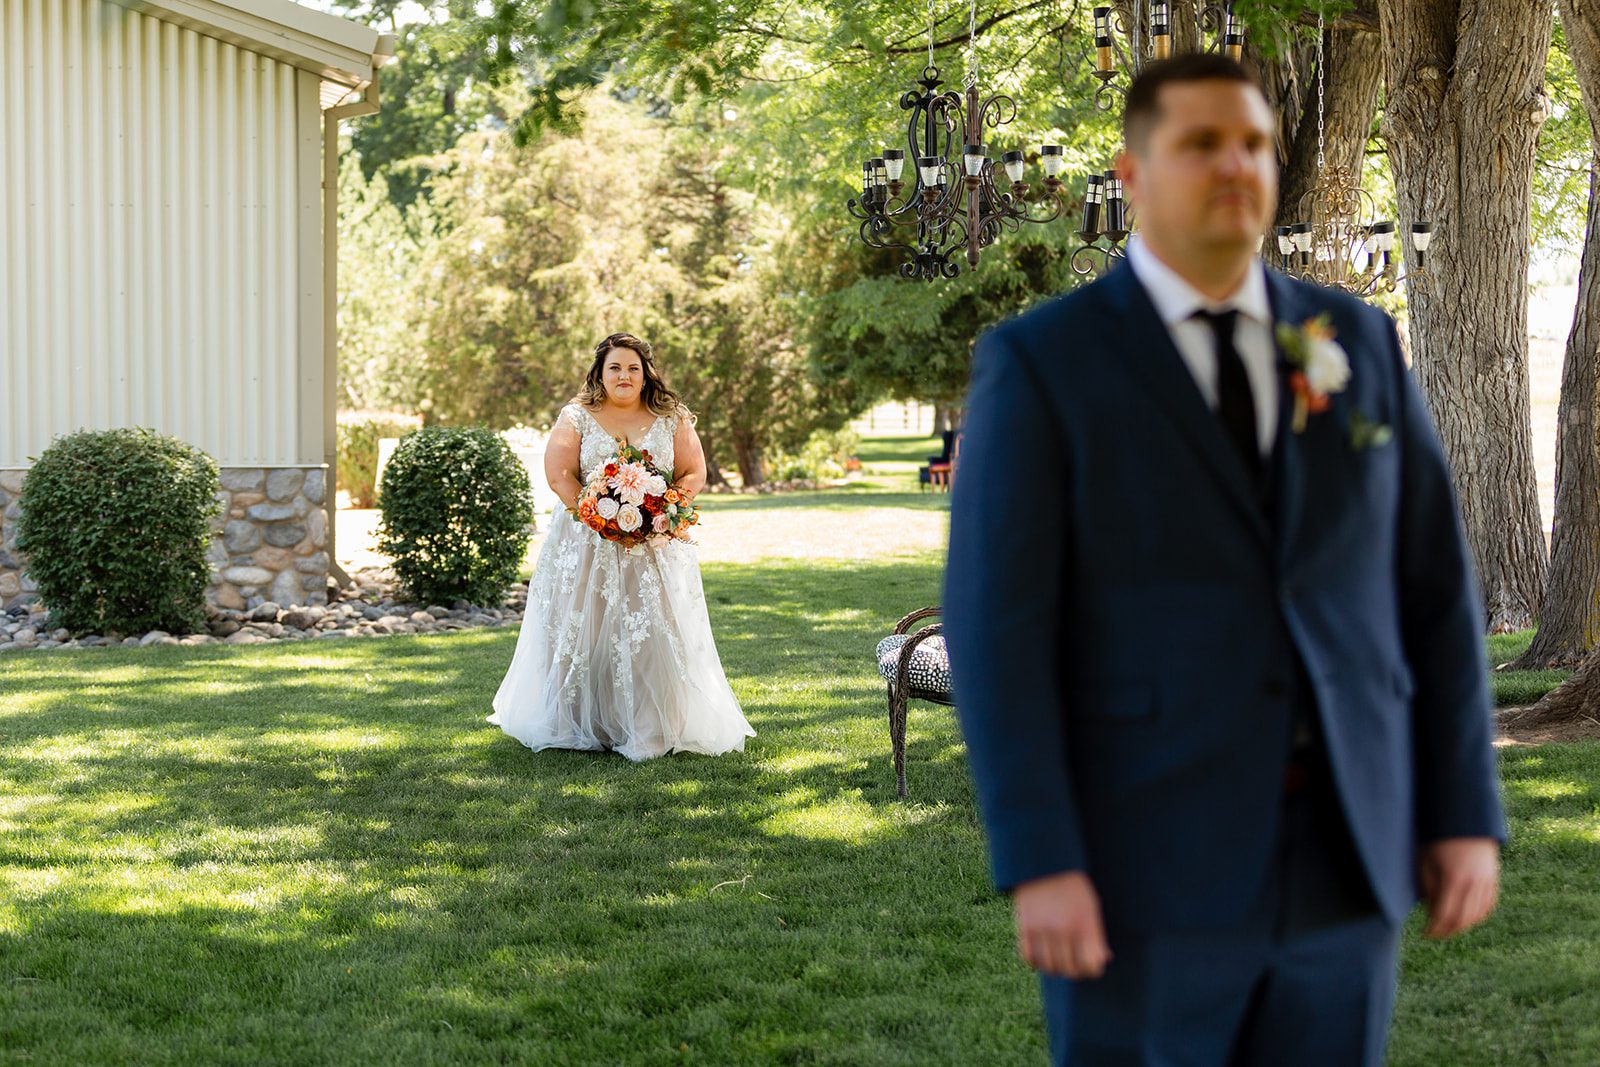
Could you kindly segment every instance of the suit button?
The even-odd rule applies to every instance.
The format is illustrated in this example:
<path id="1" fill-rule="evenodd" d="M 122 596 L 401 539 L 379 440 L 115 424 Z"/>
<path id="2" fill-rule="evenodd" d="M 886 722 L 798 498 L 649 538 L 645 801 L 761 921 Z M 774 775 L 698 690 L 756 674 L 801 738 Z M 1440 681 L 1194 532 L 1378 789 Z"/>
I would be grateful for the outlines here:
<path id="1" fill-rule="evenodd" d="M 1262 686 L 1263 695 L 1272 700 L 1282 699 L 1288 695 L 1288 686 L 1282 679 L 1269 679 Z"/>

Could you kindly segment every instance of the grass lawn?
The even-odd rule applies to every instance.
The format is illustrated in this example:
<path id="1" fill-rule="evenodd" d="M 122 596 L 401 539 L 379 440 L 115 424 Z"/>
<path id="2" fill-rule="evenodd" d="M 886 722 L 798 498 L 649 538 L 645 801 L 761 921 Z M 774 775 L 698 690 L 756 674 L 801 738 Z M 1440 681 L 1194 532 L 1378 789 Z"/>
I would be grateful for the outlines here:
<path id="1" fill-rule="evenodd" d="M 932 559 L 860 565 L 708 566 L 708 592 L 731 679 L 759 734 L 743 756 L 664 759 L 637 766 L 600 754 L 531 753 L 481 720 L 510 655 L 514 632 L 250 648 L 125 650 L 6 657 L 0 682 L 0 1062 L 301 1063 L 393 1062 L 974 1064 L 1036 1061 L 1043 1044 L 1029 977 L 1011 956 L 1007 907 L 989 893 L 957 734 L 948 709 L 920 707 L 911 716 L 912 804 L 894 802 L 881 692 L 865 652 L 907 606 L 936 600 L 938 563 Z"/>
<path id="2" fill-rule="evenodd" d="M 894 800 L 882 691 L 867 654 L 905 610 L 937 601 L 940 558 L 707 563 L 706 588 L 724 664 L 758 734 L 744 754 L 629 764 L 613 755 L 529 752 L 481 720 L 512 652 L 513 630 L 272 646 L 91 650 L 0 657 L 0 1063 L 323 1064 L 354 1063 L 1010 1065 L 1044 1062 L 1033 980 L 1012 955 L 1009 908 L 990 892 L 958 734 L 950 710 L 914 704 L 910 721 L 910 803 Z M 1501 750 L 1513 827 L 1502 912 L 1485 930 L 1444 945 L 1407 935 L 1391 1062 L 1404 1065 L 1600 1062 L 1600 754 L 1596 744 Z M 928 441 L 871 442 L 863 493 L 897 512 Z M 1490 648 L 1493 663 L 1515 654 L 1511 637 Z"/>

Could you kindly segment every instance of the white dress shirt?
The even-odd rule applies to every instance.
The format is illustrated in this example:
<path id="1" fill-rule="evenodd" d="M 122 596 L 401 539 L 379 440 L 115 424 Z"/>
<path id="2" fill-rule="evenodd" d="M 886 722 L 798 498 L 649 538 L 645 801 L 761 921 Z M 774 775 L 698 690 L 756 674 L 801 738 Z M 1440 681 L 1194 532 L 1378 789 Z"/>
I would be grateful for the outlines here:
<path id="1" fill-rule="evenodd" d="M 1218 404 L 1218 374 L 1215 333 L 1205 320 L 1194 317 L 1197 311 L 1220 312 L 1231 310 L 1237 311 L 1234 342 L 1246 370 L 1255 406 L 1258 439 L 1263 456 L 1271 452 L 1276 436 L 1279 407 L 1279 388 L 1273 323 L 1263 264 L 1255 258 L 1236 292 L 1219 302 L 1206 297 L 1163 262 L 1137 237 L 1129 241 L 1126 260 L 1151 300 L 1207 404 L 1215 411 Z"/>

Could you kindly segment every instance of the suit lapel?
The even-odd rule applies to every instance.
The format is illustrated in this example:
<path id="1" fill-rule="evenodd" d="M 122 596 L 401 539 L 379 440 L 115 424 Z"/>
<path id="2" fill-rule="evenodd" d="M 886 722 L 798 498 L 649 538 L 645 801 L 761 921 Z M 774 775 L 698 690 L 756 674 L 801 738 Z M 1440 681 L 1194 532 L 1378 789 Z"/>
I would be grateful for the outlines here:
<path id="1" fill-rule="evenodd" d="M 1279 574 L 1286 574 L 1294 557 L 1292 550 L 1303 511 L 1306 480 L 1305 473 L 1310 426 L 1305 433 L 1295 433 L 1292 426 L 1294 398 L 1288 382 L 1288 365 L 1274 338 L 1279 374 L 1279 416 L 1273 468 Z M 1266 272 L 1267 287 L 1274 325 L 1281 323 L 1298 326 L 1319 312 L 1305 287 L 1295 285 L 1283 275 L 1269 268 Z"/>
<path id="2" fill-rule="evenodd" d="M 1257 489 L 1214 412 L 1210 409 L 1153 305 L 1130 267 L 1123 263 L 1103 280 L 1101 287 L 1107 301 L 1119 318 L 1119 328 L 1111 332 L 1129 356 L 1124 362 L 1154 394 L 1249 525 L 1267 546 L 1274 540 Z"/>

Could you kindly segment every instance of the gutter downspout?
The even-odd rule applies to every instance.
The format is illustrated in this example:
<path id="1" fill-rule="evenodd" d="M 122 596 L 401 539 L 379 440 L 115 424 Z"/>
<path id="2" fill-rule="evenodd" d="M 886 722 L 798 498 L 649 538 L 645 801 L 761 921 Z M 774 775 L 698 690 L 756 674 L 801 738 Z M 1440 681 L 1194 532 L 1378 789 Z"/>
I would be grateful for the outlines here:
<path id="1" fill-rule="evenodd" d="M 338 367 L 337 306 L 337 251 L 339 191 L 339 128 L 341 119 L 372 115 L 380 109 L 378 73 L 374 68 L 372 80 L 362 87 L 362 98 L 359 102 L 331 107 L 323 112 L 323 218 L 322 233 L 323 255 L 323 337 L 324 361 L 323 404 L 325 484 L 324 506 L 327 518 L 329 571 L 341 587 L 351 586 L 352 580 L 339 564 L 336 557 L 337 491 L 337 389 Z"/>

